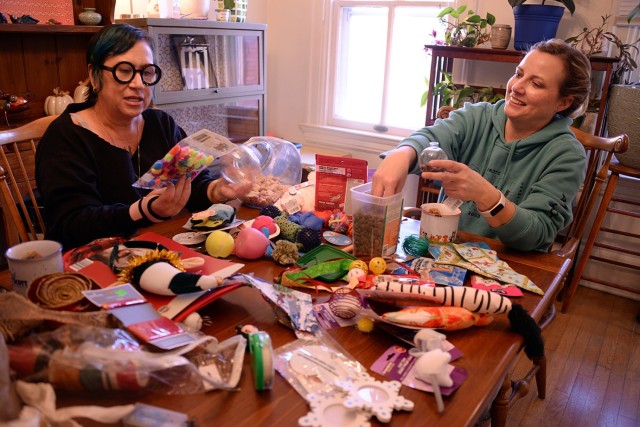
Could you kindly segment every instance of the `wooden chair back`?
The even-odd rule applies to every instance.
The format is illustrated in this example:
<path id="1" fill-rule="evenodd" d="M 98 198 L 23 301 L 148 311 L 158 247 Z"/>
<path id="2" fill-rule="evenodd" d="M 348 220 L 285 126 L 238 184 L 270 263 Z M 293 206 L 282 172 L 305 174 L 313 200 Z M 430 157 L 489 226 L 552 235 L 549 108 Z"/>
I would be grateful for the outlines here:
<path id="1" fill-rule="evenodd" d="M 17 128 L 0 131 L 0 205 L 2 213 L 7 245 L 12 246 L 21 242 L 40 239 L 44 236 L 45 226 L 40 210 L 35 181 L 35 155 L 37 144 L 49 125 L 58 116 L 47 116 L 36 120 Z"/>
<path id="2" fill-rule="evenodd" d="M 599 137 L 576 128 L 571 128 L 579 142 L 583 145 L 588 157 L 586 174 L 575 207 L 573 220 L 569 227 L 563 231 L 560 241 L 562 246 L 555 254 L 574 259 L 594 207 L 599 196 L 603 183 L 607 181 L 610 164 L 615 154 L 625 152 L 629 145 L 629 137 L 625 134 L 609 137 Z"/>

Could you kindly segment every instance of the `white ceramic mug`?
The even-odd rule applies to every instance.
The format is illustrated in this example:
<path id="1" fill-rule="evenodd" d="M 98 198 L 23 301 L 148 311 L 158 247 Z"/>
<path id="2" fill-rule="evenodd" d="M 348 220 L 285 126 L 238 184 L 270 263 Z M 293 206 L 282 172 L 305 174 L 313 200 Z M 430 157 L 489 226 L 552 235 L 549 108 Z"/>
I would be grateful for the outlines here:
<path id="1" fill-rule="evenodd" d="M 63 271 L 62 246 L 59 242 L 48 240 L 36 240 L 22 243 L 8 248 L 5 254 L 11 275 L 13 289 L 20 294 L 27 296 L 30 285 L 36 279 L 45 275 Z"/>
<path id="2" fill-rule="evenodd" d="M 421 210 L 420 237 L 431 242 L 444 243 L 448 243 L 453 241 L 457 235 L 459 220 L 461 212 L 458 208 L 452 209 L 446 205 L 441 203 L 429 203 L 421 205 Z"/>

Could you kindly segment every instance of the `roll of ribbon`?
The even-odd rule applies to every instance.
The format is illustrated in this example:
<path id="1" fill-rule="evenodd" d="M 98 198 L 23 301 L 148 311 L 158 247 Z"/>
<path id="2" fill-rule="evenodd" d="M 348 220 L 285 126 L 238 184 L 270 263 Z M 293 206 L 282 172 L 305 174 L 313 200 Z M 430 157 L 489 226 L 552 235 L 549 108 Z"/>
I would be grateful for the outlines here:
<path id="1" fill-rule="evenodd" d="M 266 390 L 271 389 L 274 375 L 273 350 L 270 337 L 265 331 L 261 331 L 249 334 L 248 340 L 251 357 L 251 366 L 254 379 L 254 383 L 256 390 Z"/>
<path id="2" fill-rule="evenodd" d="M 35 280 L 29 290 L 28 297 L 31 301 L 42 307 L 55 310 L 76 311 L 90 311 L 98 309 L 85 298 L 81 291 L 88 290 L 99 289 L 97 283 L 90 278 L 80 273 L 67 273 L 66 272 L 49 274 L 41 277 Z"/>

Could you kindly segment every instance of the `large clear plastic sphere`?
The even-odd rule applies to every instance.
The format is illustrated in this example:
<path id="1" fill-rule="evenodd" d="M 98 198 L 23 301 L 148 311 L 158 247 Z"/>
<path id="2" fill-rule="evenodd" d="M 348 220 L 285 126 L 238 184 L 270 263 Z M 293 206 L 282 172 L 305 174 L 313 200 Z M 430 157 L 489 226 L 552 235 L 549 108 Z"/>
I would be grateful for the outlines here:
<path id="1" fill-rule="evenodd" d="M 264 176 L 272 176 L 278 178 L 281 184 L 288 186 L 299 184 L 302 178 L 302 169 L 300 153 L 294 144 L 290 142 L 276 137 L 265 136 L 251 137 L 244 145 L 250 148 L 254 153 L 258 159 Z"/>
<path id="2" fill-rule="evenodd" d="M 254 151 L 244 145 L 238 145 L 235 150 L 221 157 L 220 161 L 221 165 L 221 174 L 225 179 L 231 183 L 239 185 L 253 184 L 257 178 L 261 175 L 261 169 L 260 162 Z"/>

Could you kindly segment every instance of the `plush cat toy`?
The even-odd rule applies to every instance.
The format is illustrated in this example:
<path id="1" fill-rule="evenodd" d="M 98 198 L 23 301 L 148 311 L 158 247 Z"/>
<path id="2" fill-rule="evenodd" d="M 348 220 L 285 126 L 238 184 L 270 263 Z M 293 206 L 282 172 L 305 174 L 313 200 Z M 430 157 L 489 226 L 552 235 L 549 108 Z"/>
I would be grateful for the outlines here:
<path id="1" fill-rule="evenodd" d="M 223 277 L 204 275 L 185 272 L 178 254 L 168 250 L 160 250 L 156 249 L 145 254 L 132 257 L 129 261 L 128 266 L 122 269 L 119 275 L 118 283 L 130 283 L 140 289 L 154 294 L 170 296 L 201 291 L 218 287 L 222 284 Z"/>

